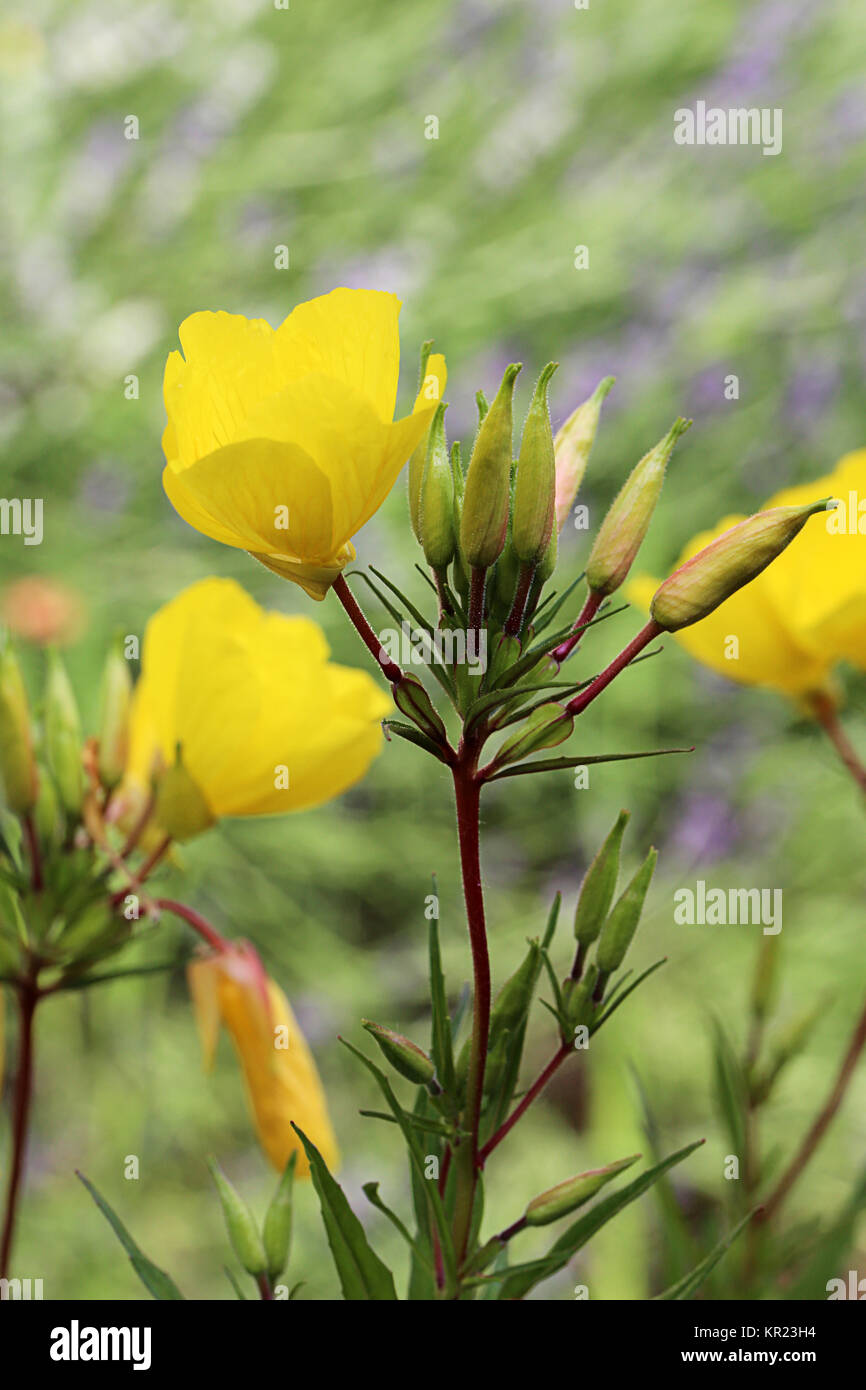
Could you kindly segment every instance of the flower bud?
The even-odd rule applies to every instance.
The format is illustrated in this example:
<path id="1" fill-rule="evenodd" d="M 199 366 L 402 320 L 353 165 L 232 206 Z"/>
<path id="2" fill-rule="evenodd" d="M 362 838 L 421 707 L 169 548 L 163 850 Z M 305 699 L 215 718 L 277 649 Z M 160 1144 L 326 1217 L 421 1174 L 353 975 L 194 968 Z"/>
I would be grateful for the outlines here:
<path id="1" fill-rule="evenodd" d="M 444 356 L 431 353 L 432 340 L 422 344 L 418 395 L 415 401 L 428 405 L 441 399 L 447 377 Z M 420 494 L 426 463 L 429 428 L 409 458 L 408 482 L 411 527 L 420 543 Z"/>
<path id="2" fill-rule="evenodd" d="M 372 1021 L 362 1019 L 362 1025 L 376 1041 L 388 1062 L 405 1078 L 417 1085 L 427 1085 L 435 1079 L 435 1068 L 432 1059 L 419 1047 L 404 1036 Z"/>
<path id="3" fill-rule="evenodd" d="M 794 539 L 810 516 L 829 509 L 830 498 L 804 505 L 778 507 L 759 512 L 733 526 L 687 561 L 665 580 L 656 592 L 650 606 L 651 616 L 663 630 L 676 631 L 699 621 L 712 612 L 732 594 L 747 584 L 766 568 Z"/>
<path id="4" fill-rule="evenodd" d="M 507 368 L 497 395 L 480 425 L 473 449 L 465 482 L 460 537 L 462 557 L 471 568 L 485 570 L 497 560 L 505 543 L 509 510 L 512 455 L 512 400 L 515 381 L 521 365 L 513 364 Z"/>
<path id="5" fill-rule="evenodd" d="M 404 676 L 392 686 L 392 692 L 395 703 L 399 709 L 429 737 L 439 742 L 447 737 L 444 723 L 433 705 L 429 695 L 422 683 L 414 677 Z"/>
<path id="6" fill-rule="evenodd" d="M 593 997 L 599 978 L 599 968 L 593 963 L 588 966 L 580 981 L 569 978 L 564 981 L 561 987 L 562 1007 L 563 1040 L 570 1044 L 573 1040 L 575 1029 L 579 1026 L 589 1027 L 596 1010 L 596 1002 Z"/>
<path id="7" fill-rule="evenodd" d="M 127 761 L 132 683 L 128 662 L 124 656 L 121 643 L 117 641 L 110 650 L 103 668 L 99 728 L 99 752 L 98 763 L 100 776 L 105 787 L 112 788 L 122 779 Z"/>
<path id="8" fill-rule="evenodd" d="M 61 658 L 55 650 L 48 653 L 48 673 L 45 698 L 45 748 L 48 761 L 64 809 L 71 814 L 78 814 L 83 798 L 82 740 L 79 713 L 73 690 Z"/>
<path id="9" fill-rule="evenodd" d="M 0 653 L 0 780 L 7 805 L 12 812 L 23 814 L 32 809 L 38 793 L 38 778 L 33 752 L 28 703 L 19 665 L 8 645 L 4 645 Z"/>
<path id="10" fill-rule="evenodd" d="M 624 831 L 629 818 L 629 812 L 623 810 L 588 869 L 581 888 L 574 919 L 574 935 L 577 941 L 585 947 L 591 944 L 599 935 L 612 903 L 618 874 L 621 844 Z"/>
<path id="11" fill-rule="evenodd" d="M 596 1170 L 590 1170 L 563 1182 L 541 1194 L 530 1202 L 525 1213 L 526 1224 L 530 1226 L 543 1226 L 573 1212 L 591 1198 L 607 1183 L 639 1159 L 641 1155 L 635 1154 Z"/>
<path id="12" fill-rule="evenodd" d="M 599 384 L 591 396 L 576 409 L 556 434 L 554 441 L 555 469 L 555 533 L 561 531 L 580 488 L 595 437 L 603 401 L 615 382 L 615 377 L 606 377 Z"/>
<path id="13" fill-rule="evenodd" d="M 158 781 L 156 805 L 156 819 L 166 834 L 180 842 L 190 839 L 206 830 L 213 824 L 215 819 L 200 788 L 191 776 L 183 762 L 181 745 L 177 744 L 175 763 L 162 772 Z"/>
<path id="14" fill-rule="evenodd" d="M 453 559 L 456 543 L 454 525 L 454 479 L 447 445 L 444 418 L 445 404 L 440 402 L 429 428 L 425 468 L 421 484 L 418 516 L 419 538 L 428 564 L 434 569 L 444 569 Z"/>
<path id="15" fill-rule="evenodd" d="M 273 1282 L 279 1278 L 286 1266 L 288 1259 L 292 1228 L 294 1172 L 298 1153 L 293 1152 L 280 1179 L 276 1192 L 266 1212 L 262 1235 L 269 1279 Z"/>
<path id="16" fill-rule="evenodd" d="M 54 843 L 62 834 L 60 818 L 60 809 L 58 795 L 52 778 L 40 767 L 38 773 L 38 793 L 34 811 L 34 821 L 41 841 L 46 845 Z"/>
<path id="17" fill-rule="evenodd" d="M 490 1039 L 494 1040 L 506 1032 L 512 1032 L 524 1019 L 529 1008 L 541 961 L 540 945 L 536 939 L 529 942 L 529 950 L 518 968 L 502 987 L 494 1003 L 490 1023 Z"/>
<path id="18" fill-rule="evenodd" d="M 645 536 L 661 491 L 667 462 L 679 437 L 690 427 L 691 421 L 678 418 L 668 433 L 634 468 L 609 509 L 596 536 L 587 564 L 587 584 L 596 594 L 609 595 L 618 588 L 626 577 Z"/>
<path id="19" fill-rule="evenodd" d="M 559 364 L 550 363 L 543 370 L 537 382 L 524 427 L 519 453 L 513 506 L 512 541 L 515 554 L 520 563 L 535 566 L 544 555 L 553 530 L 556 480 L 553 439 L 547 397 L 548 385 Z"/>
<path id="20" fill-rule="evenodd" d="M 614 906 L 602 930 L 596 954 L 596 962 L 601 973 L 607 976 L 620 966 L 636 931 L 657 859 L 657 851 L 652 847 L 645 860 Z"/>
<path id="21" fill-rule="evenodd" d="M 569 738 L 573 730 L 574 720 L 566 711 L 564 707 L 556 702 L 548 702 L 535 709 L 517 731 L 507 739 L 496 755 L 496 765 L 512 763 L 532 753 L 557 746 Z"/>
<path id="22" fill-rule="evenodd" d="M 214 1160 L 210 1159 L 208 1163 L 220 1200 L 229 1237 L 237 1258 L 248 1273 L 257 1278 L 267 1273 L 267 1259 L 257 1225 L 247 1205 L 223 1174 Z"/>

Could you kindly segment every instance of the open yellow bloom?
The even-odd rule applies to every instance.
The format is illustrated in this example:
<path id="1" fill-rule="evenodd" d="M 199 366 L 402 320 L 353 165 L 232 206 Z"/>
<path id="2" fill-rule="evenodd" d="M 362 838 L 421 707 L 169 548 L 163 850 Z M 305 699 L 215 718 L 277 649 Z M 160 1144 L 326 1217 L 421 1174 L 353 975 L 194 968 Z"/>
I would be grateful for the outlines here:
<path id="1" fill-rule="evenodd" d="M 276 331 L 265 321 L 225 313 L 199 312 L 188 317 L 178 329 L 183 353 L 171 352 L 165 368 L 164 394 L 168 423 L 162 442 L 167 462 L 162 481 L 173 506 L 190 525 L 219 542 L 247 550 L 275 572 L 300 584 L 312 598 L 322 599 L 355 553 L 350 540 L 383 503 L 402 467 L 426 432 L 438 401 L 422 389 L 411 415 L 394 421 L 399 364 L 398 299 L 389 293 L 341 288 L 296 307 Z M 445 375 L 441 357 L 428 364 L 428 379 Z"/>
<path id="2" fill-rule="evenodd" d="M 211 578 L 194 584 L 161 608 L 147 624 L 142 651 L 142 674 L 134 692 L 125 793 L 140 802 L 154 780 L 157 788 L 157 818 L 165 832 L 186 839 L 222 817 L 280 813 L 317 805 L 344 791 L 364 775 L 382 743 L 380 721 L 391 706 L 367 673 L 331 663 L 323 632 L 308 618 L 264 612 L 234 581 Z"/>
<path id="3" fill-rule="evenodd" d="M 831 475 L 776 493 L 763 507 L 798 506 L 830 496 L 844 504 L 808 525 L 791 545 L 748 585 L 730 597 L 708 617 L 676 634 L 678 640 L 696 659 L 736 682 L 767 686 L 797 698 L 829 689 L 832 667 L 842 658 L 866 669 L 866 450 L 844 456 Z M 743 518 L 729 515 L 715 529 L 693 537 L 680 558 L 678 566 Z M 660 581 L 643 575 L 627 586 L 626 595 L 646 610 Z M 859 500 L 864 501 L 863 532 L 859 531 Z"/>
<path id="4" fill-rule="evenodd" d="M 310 1168 L 302 1146 L 292 1126 L 293 1121 L 314 1142 L 331 1171 L 339 1164 L 339 1153 L 316 1065 L 283 991 L 265 974 L 253 949 L 237 944 L 226 951 L 194 961 L 188 968 L 188 979 L 201 1040 L 206 1070 L 212 1066 L 220 1024 L 225 1024 L 231 1036 L 243 1070 L 248 1098 L 261 1145 L 274 1167 L 282 1171 L 293 1151 L 298 1155 L 296 1173 L 308 1177 Z"/>

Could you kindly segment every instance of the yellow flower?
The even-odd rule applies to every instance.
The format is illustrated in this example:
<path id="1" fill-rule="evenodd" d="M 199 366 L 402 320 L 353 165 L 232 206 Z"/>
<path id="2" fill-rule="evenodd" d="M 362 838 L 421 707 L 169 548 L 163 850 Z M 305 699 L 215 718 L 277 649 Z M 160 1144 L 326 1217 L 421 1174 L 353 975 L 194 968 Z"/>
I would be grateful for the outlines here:
<path id="1" fill-rule="evenodd" d="M 157 817 L 163 829 L 180 840 L 205 828 L 219 817 L 280 813 L 317 805 L 344 791 L 364 775 L 381 745 L 380 721 L 391 706 L 367 673 L 330 663 L 328 646 L 319 625 L 304 617 L 264 612 L 234 581 L 210 578 L 194 584 L 161 608 L 147 624 L 142 651 L 142 674 L 134 692 L 125 793 L 140 804 L 154 778 L 157 786 Z"/>
<path id="2" fill-rule="evenodd" d="M 281 1172 L 294 1151 L 297 1155 L 297 1175 L 309 1176 L 309 1164 L 291 1122 L 297 1124 L 318 1148 L 331 1171 L 339 1164 L 339 1154 L 322 1085 L 311 1053 L 283 991 L 266 975 L 254 950 L 246 945 L 232 945 L 229 950 L 194 961 L 188 968 L 188 980 L 200 1035 L 206 1071 L 212 1066 L 220 1023 L 227 1027 L 242 1066 L 248 1098 L 260 1142 L 272 1165 Z"/>
<path id="3" fill-rule="evenodd" d="M 681 645 L 703 664 L 740 683 L 767 686 L 797 698 L 830 689 L 832 667 L 842 658 L 866 669 L 866 515 L 859 532 L 859 501 L 866 503 L 866 450 L 846 455 L 830 475 L 776 493 L 763 507 L 799 506 L 831 495 L 844 505 L 812 521 L 783 553 L 748 585 L 734 594 L 708 617 L 676 634 Z M 694 537 L 678 560 L 678 566 L 743 518 L 729 515 L 715 529 Z M 627 586 L 627 597 L 646 610 L 660 581 L 643 575 Z"/>
<path id="4" fill-rule="evenodd" d="M 164 393 L 168 424 L 162 440 L 167 462 L 162 481 L 172 505 L 191 526 L 218 541 L 245 550 L 280 575 L 300 584 L 311 597 L 321 600 L 355 554 L 351 539 L 387 498 L 399 472 L 427 430 L 438 400 L 422 387 L 411 416 L 394 421 L 399 363 L 398 299 L 390 293 L 342 288 L 296 307 L 276 331 L 265 321 L 224 313 L 199 312 L 186 319 L 178 330 L 183 352 L 172 351 L 165 366 Z M 428 363 L 427 381 L 440 382 L 445 374 L 441 357 Z"/>

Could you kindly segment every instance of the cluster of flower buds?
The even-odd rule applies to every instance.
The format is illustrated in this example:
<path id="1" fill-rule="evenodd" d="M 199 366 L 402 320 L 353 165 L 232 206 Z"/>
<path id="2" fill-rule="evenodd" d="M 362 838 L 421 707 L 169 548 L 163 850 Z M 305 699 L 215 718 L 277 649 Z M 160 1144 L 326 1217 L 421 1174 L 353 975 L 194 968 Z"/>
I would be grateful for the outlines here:
<path id="1" fill-rule="evenodd" d="M 107 882 L 105 857 L 93 853 L 92 785 L 99 785 L 103 800 L 120 779 L 125 761 L 131 686 L 128 663 L 113 649 L 103 671 L 99 740 L 84 740 L 76 698 L 60 654 L 49 649 L 39 721 L 33 717 L 19 662 L 7 640 L 0 652 L 0 785 L 3 797 L 0 854 L 0 972 L 8 979 L 20 978 L 37 959 L 40 969 L 63 971 L 83 966 L 118 949 L 130 937 L 131 924 L 117 907 Z"/>

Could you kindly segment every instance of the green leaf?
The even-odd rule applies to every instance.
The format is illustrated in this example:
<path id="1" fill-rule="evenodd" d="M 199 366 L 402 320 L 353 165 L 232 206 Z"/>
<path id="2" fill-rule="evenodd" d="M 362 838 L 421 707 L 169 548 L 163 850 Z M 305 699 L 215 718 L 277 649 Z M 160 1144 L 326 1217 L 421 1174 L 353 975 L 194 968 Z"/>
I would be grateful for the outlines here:
<path id="1" fill-rule="evenodd" d="M 524 774 L 557 770 L 620 761 L 683 753 L 693 753 L 694 747 L 688 748 L 667 748 L 628 753 L 564 757 L 517 764 L 503 769 L 489 778 L 490 782 Z"/>
<path id="2" fill-rule="evenodd" d="M 811 1250 L 808 1261 L 796 1281 L 786 1292 L 786 1298 L 793 1300 L 827 1300 L 826 1284 L 830 1278 L 844 1276 L 846 1256 L 855 1248 L 855 1226 L 866 1205 L 866 1166 L 861 1171 L 850 1194 L 833 1223 Z"/>
<path id="3" fill-rule="evenodd" d="M 159 1268 L 145 1256 L 124 1225 L 108 1203 L 82 1173 L 76 1170 L 76 1174 L 108 1221 L 126 1252 L 135 1271 L 142 1283 L 156 1301 L 177 1300 L 183 1301 L 184 1297 L 170 1276 Z"/>
<path id="4" fill-rule="evenodd" d="M 386 1216 L 398 1231 L 415 1255 L 432 1270 L 432 1266 L 420 1249 L 416 1241 L 400 1218 L 384 1201 L 379 1193 L 379 1182 L 371 1181 L 364 1184 L 362 1189 L 369 1202 Z"/>
<path id="5" fill-rule="evenodd" d="M 432 1218 L 436 1225 L 446 1277 L 450 1289 L 456 1279 L 456 1257 L 451 1230 L 439 1192 L 437 1183 L 424 1177 L 425 1160 L 413 1128 L 411 1116 L 407 1115 L 398 1101 L 388 1078 L 382 1070 L 348 1040 L 340 1038 L 341 1042 L 362 1062 L 375 1078 L 386 1101 L 401 1128 L 412 1163 L 425 1185 Z"/>
<path id="6" fill-rule="evenodd" d="M 327 1236 L 339 1277 L 344 1297 L 348 1301 L 396 1301 L 397 1296 L 391 1272 L 371 1248 L 361 1225 L 351 1208 L 340 1186 L 331 1175 L 318 1150 L 294 1122 L 293 1127 L 301 1140 L 310 1165 L 312 1180 L 319 1199 Z"/>
<path id="7" fill-rule="evenodd" d="M 500 1291 L 500 1299 L 520 1299 L 538 1282 L 565 1267 L 576 1252 L 581 1248 L 609 1221 L 651 1187 L 659 1176 L 686 1158 L 706 1141 L 702 1139 L 688 1145 L 646 1171 L 624 1187 L 596 1204 L 567 1229 L 542 1260 L 535 1262 L 525 1271 L 514 1270 Z"/>
<path id="8" fill-rule="evenodd" d="M 224 1266 L 224 1271 L 233 1289 L 237 1299 L 243 1301 L 248 1301 L 234 1273 L 228 1266 Z"/>
<path id="9" fill-rule="evenodd" d="M 393 733 L 421 748 L 426 752 L 431 754 L 447 766 L 447 761 L 438 745 L 431 739 L 415 726 L 388 718 L 382 721 L 383 727 L 387 734 Z"/>
<path id="10" fill-rule="evenodd" d="M 429 974 L 430 981 L 432 1014 L 431 1053 L 436 1067 L 437 1077 L 447 1096 L 454 1096 L 454 1064 L 450 1017 L 448 1010 L 446 984 L 441 959 L 438 925 L 438 920 L 430 919 L 428 935 Z M 434 894 L 437 889 L 434 878 Z"/>
<path id="11" fill-rule="evenodd" d="M 745 1117 L 747 1102 L 747 1084 L 743 1071 L 720 1022 L 715 1017 L 712 1021 L 713 1039 L 713 1066 L 716 1100 L 734 1153 L 742 1155 L 746 1152 Z"/>
<path id="12" fill-rule="evenodd" d="M 743 1218 L 695 1268 L 657 1296 L 654 1301 L 689 1300 L 725 1254 L 755 1213 L 751 1211 Z"/>
<path id="13" fill-rule="evenodd" d="M 667 957 L 663 957 L 644 970 L 630 985 L 614 992 L 603 1013 L 594 1021 L 590 1031 L 590 1035 L 594 1034 L 602 1025 L 625 1001 L 627 997 L 643 983 L 650 975 L 667 962 Z"/>

